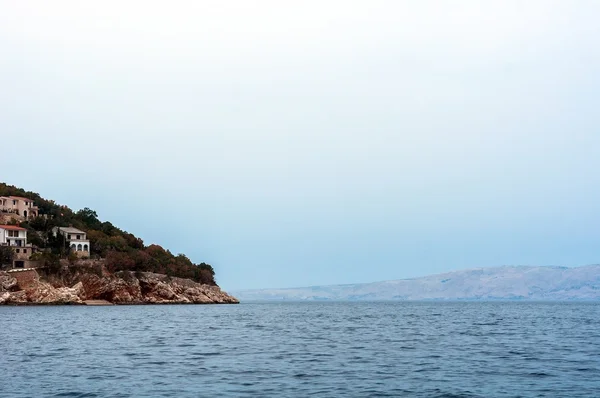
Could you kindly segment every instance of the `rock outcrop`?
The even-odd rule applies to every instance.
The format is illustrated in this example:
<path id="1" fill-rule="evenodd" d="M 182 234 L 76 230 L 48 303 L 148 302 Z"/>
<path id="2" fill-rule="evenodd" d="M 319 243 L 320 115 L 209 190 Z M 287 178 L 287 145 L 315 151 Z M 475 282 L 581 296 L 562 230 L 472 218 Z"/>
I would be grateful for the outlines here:
<path id="1" fill-rule="evenodd" d="M 28 302 L 38 304 L 83 304 L 83 302 L 79 296 L 83 293 L 83 286 L 81 281 L 71 288 L 68 287 L 56 288 L 49 284 L 44 282 L 39 282 L 37 285 L 33 286 L 26 290 Z"/>
<path id="2" fill-rule="evenodd" d="M 18 284 L 17 279 L 13 277 L 13 276 L 6 272 L 0 272 L 0 293 L 9 292 L 14 290 L 18 290 Z"/>
<path id="3" fill-rule="evenodd" d="M 234 297 L 229 295 L 216 286 L 202 284 L 186 279 L 176 278 L 154 273 L 122 271 L 114 275 L 99 275 L 92 273 L 79 273 L 67 279 L 72 283 L 71 287 L 63 286 L 56 282 L 52 284 L 39 278 L 27 278 L 27 283 L 20 286 L 17 273 L 0 272 L 0 304 L 83 304 L 87 300 L 105 300 L 111 303 L 122 304 L 231 304 L 240 302 Z"/>
<path id="4" fill-rule="evenodd" d="M 119 304 L 141 303 L 156 304 L 165 304 L 172 303 L 189 304 L 238 303 L 237 299 L 224 292 L 217 286 L 205 285 L 186 279 L 177 278 L 155 273 L 122 271 L 110 277 L 87 274 L 80 278 L 85 288 L 84 300 L 100 299 Z"/>

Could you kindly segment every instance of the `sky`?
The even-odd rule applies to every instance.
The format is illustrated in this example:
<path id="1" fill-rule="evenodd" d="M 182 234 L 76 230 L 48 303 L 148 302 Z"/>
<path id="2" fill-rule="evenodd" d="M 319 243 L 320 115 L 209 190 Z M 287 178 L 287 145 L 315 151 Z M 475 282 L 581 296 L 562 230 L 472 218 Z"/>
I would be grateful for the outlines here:
<path id="1" fill-rule="evenodd" d="M 227 290 L 368 282 L 413 277 L 466 268 L 505 265 L 582 265 L 600 262 L 600 45 L 599 2 L 570 0 L 490 1 L 469 0 L 359 1 L 104 1 L 100 2 L 60 1 L 0 0 L 0 135 L 1 161 L 0 180 L 38 193 L 76 210 L 87 206 L 97 211 L 100 218 L 172 251 L 214 265 L 217 282 Z"/>

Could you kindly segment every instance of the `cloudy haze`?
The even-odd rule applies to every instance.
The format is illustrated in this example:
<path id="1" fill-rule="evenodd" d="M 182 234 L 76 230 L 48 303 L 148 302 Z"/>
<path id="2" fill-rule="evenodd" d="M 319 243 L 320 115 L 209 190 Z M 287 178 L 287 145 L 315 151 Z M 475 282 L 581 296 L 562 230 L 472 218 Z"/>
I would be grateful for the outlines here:
<path id="1" fill-rule="evenodd" d="M 598 262 L 600 255 L 600 115 L 599 109 L 600 71 L 600 3 L 592 1 L 287 1 L 99 1 L 0 1 L 0 145 L 3 149 L 0 180 L 34 191 L 76 209 L 86 206 L 98 211 L 100 218 L 197 261 L 214 264 L 219 284 L 226 289 L 304 286 L 397 279 L 478 266 L 511 265 L 578 265 Z"/>

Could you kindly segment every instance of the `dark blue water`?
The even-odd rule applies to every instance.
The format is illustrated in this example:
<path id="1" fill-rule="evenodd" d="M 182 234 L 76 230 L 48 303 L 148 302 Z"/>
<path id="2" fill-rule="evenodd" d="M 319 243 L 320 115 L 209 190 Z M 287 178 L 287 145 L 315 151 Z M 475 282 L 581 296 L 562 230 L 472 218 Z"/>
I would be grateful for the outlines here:
<path id="1" fill-rule="evenodd" d="M 304 397 L 600 397 L 600 304 L 546 303 L 401 303 L 272 303 L 210 306 L 26 307 L 0 307 L 0 397 L 198 397 L 203 396 Z"/>

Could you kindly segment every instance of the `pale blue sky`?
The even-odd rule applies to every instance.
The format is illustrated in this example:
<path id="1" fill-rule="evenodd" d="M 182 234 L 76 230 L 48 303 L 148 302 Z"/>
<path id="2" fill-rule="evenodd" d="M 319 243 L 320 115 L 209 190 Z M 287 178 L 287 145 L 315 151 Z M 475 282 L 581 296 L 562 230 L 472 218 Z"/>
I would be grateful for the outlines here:
<path id="1" fill-rule="evenodd" d="M 87 206 L 120 227 L 198 261 L 214 264 L 218 282 L 226 289 L 297 286 L 396 279 L 477 266 L 514 265 L 579 265 L 600 262 L 600 27 L 600 1 L 305 1 L 295 4 L 278 1 L 53 2 L 0 0 L 0 142 L 3 166 L 0 180 L 29 189 L 76 209 Z"/>

